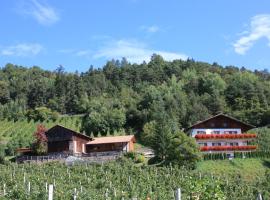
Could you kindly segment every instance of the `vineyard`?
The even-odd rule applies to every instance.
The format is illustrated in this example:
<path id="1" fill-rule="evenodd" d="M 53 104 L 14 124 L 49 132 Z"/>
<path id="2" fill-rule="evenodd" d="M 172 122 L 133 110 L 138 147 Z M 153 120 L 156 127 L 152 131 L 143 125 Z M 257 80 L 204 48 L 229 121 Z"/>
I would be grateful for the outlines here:
<path id="1" fill-rule="evenodd" d="M 37 125 L 41 123 L 41 122 L 27 121 L 28 120 L 19 121 L 13 122 L 15 121 L 2 120 L 4 121 L 0 121 L 0 140 L 8 141 L 9 140 L 13 137 L 17 137 L 19 136 L 26 139 L 26 140 L 31 141 L 33 133 L 36 129 Z M 80 131 L 81 121 L 80 117 L 72 116 L 74 117 L 60 117 L 58 120 L 54 121 L 48 121 L 42 122 L 45 126 L 48 129 L 57 124 L 62 125 L 73 130 Z"/>
<path id="2" fill-rule="evenodd" d="M 111 200 L 147 199 L 156 200 L 169 200 L 174 199 L 175 189 L 180 187 L 182 192 L 182 199 L 211 200 L 219 199 L 221 200 L 226 199 L 230 200 L 235 199 L 239 200 L 256 199 L 259 193 L 263 194 L 265 199 L 269 199 L 269 175 L 262 178 L 255 178 L 253 182 L 247 182 L 242 179 L 240 175 L 235 174 L 232 176 L 226 175 L 215 176 L 210 173 L 200 173 L 197 171 L 192 171 L 181 168 L 173 167 L 137 166 L 130 162 L 125 160 L 97 165 L 90 164 L 77 165 L 69 167 L 59 163 L 35 164 L 27 164 L 19 165 L 13 164 L 6 166 L 0 166 L 0 199 L 48 199 L 48 184 L 54 184 L 54 199 L 73 199 L 75 195 L 77 199 L 87 199 L 100 200 L 104 199 Z"/>

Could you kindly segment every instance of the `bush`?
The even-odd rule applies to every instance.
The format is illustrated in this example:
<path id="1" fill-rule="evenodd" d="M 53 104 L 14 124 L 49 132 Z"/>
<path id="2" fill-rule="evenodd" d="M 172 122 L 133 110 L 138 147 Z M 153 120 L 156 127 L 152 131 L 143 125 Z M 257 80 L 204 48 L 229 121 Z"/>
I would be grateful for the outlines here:
<path id="1" fill-rule="evenodd" d="M 28 110 L 26 114 L 26 115 L 28 119 L 28 121 L 33 120 L 36 122 L 39 121 L 41 122 L 51 120 L 56 121 L 58 119 L 59 115 L 57 112 L 55 112 L 48 108 L 44 107 L 38 107 L 33 110 Z"/>
<path id="2" fill-rule="evenodd" d="M 134 152 L 127 152 L 127 154 L 126 152 L 124 156 L 130 159 L 134 160 L 136 156 L 136 153 Z"/>
<path id="3" fill-rule="evenodd" d="M 127 152 L 125 155 L 125 157 L 130 159 L 136 163 L 143 163 L 145 162 L 145 158 L 144 155 L 143 155 L 139 153 L 131 152 Z"/>
<path id="4" fill-rule="evenodd" d="M 135 161 L 137 163 L 144 163 L 145 162 L 145 158 L 144 155 L 140 154 L 136 156 Z"/>

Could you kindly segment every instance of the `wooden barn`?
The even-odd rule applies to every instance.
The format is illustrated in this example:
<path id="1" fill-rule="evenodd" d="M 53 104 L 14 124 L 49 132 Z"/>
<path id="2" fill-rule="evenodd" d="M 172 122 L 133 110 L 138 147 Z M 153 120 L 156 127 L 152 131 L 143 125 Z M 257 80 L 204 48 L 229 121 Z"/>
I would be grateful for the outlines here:
<path id="1" fill-rule="evenodd" d="M 93 138 L 64 127 L 59 125 L 57 125 L 46 131 L 46 135 L 48 142 L 48 153 L 59 153 L 82 154 L 86 154 L 96 152 L 106 152 L 110 151 L 127 152 L 134 150 L 134 145 L 135 139 L 134 135 L 121 136 L 117 136 L 103 137 Z"/>
<path id="2" fill-rule="evenodd" d="M 46 135 L 48 142 L 48 153 L 54 153 L 58 152 L 65 153 L 79 154 L 86 153 L 85 144 L 92 140 L 94 140 L 90 137 L 72 130 L 59 125 L 57 125 L 46 131 Z"/>

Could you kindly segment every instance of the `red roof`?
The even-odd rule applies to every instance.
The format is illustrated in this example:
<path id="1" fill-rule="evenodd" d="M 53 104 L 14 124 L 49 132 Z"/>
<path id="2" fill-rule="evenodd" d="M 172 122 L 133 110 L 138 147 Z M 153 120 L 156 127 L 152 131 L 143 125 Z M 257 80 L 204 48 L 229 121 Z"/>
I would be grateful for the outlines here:
<path id="1" fill-rule="evenodd" d="M 132 141 L 135 142 L 135 138 L 134 135 L 128 135 L 124 136 L 116 136 L 102 137 L 94 138 L 94 140 L 92 141 L 90 141 L 86 144 L 100 144 L 117 143 L 121 143 L 128 142 Z"/>

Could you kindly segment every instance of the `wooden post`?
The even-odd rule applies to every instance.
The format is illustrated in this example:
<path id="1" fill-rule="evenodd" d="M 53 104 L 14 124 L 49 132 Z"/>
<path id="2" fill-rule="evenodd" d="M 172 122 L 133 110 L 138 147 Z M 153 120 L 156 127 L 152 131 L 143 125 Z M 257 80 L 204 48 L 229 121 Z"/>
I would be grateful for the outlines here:
<path id="1" fill-rule="evenodd" d="M 53 185 L 49 185 L 49 191 L 48 200 L 53 200 L 53 189 L 54 189 Z"/>
<path id="2" fill-rule="evenodd" d="M 175 198 L 175 200 L 181 200 L 181 192 L 180 188 L 177 188 Z"/>

